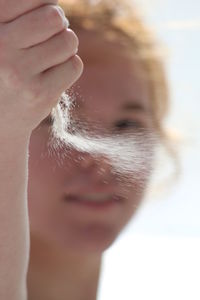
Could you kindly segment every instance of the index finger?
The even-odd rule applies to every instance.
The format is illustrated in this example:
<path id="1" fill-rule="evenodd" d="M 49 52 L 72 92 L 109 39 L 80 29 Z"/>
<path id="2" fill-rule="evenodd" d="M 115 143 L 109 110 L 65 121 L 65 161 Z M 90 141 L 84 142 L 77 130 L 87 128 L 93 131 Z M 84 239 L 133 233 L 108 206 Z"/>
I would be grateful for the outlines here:
<path id="1" fill-rule="evenodd" d="M 58 4 L 58 0 L 11 0 L 0 0 L 0 23 L 3 23 L 12 21 L 18 17 L 34 9 L 47 4 Z"/>

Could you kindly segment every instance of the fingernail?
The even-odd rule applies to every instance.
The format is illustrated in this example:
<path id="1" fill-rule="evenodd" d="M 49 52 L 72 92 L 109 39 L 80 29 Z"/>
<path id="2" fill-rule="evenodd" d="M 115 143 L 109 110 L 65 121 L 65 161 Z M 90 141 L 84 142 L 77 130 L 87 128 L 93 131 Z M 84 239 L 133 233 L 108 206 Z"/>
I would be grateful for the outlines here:
<path id="1" fill-rule="evenodd" d="M 57 6 L 57 7 L 64 19 L 64 25 L 67 29 L 69 26 L 69 21 L 65 15 L 65 11 L 59 6 Z"/>

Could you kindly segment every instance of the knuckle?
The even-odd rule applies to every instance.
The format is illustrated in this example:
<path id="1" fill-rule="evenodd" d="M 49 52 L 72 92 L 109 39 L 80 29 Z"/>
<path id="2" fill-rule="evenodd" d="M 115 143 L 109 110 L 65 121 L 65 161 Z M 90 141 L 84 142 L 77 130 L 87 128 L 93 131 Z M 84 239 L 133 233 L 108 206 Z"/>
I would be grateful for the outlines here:
<path id="1" fill-rule="evenodd" d="M 39 81 L 35 82 L 32 82 L 28 89 L 28 94 L 29 98 L 34 99 L 34 101 L 36 104 L 39 100 L 39 99 L 43 98 L 43 91 L 41 86 L 41 82 Z"/>
<path id="2" fill-rule="evenodd" d="M 80 76 L 83 70 L 83 63 L 79 56 L 75 55 L 76 56 L 73 56 L 70 60 L 72 67 L 73 70 L 76 75 L 76 76 Z"/>
<path id="3" fill-rule="evenodd" d="M 40 77 L 41 76 L 38 76 L 34 78 L 27 83 L 26 84 L 24 90 L 24 94 L 26 98 L 26 99 L 30 100 L 34 100 L 30 102 L 30 105 L 37 105 L 37 103 L 39 103 L 41 99 L 43 99 L 44 90 L 42 85 L 42 81 Z"/>
<path id="4" fill-rule="evenodd" d="M 24 79 L 22 75 L 22 74 L 18 68 L 14 66 L 10 66 L 10 68 L 9 68 L 7 73 L 9 77 L 10 82 L 15 85 L 17 86 L 21 86 L 23 83 Z"/>
<path id="5" fill-rule="evenodd" d="M 65 44 L 68 49 L 72 54 L 76 52 L 77 48 L 78 48 L 79 42 L 78 38 L 74 32 L 70 30 L 65 30 L 63 34 L 63 40 Z"/>
<path id="6" fill-rule="evenodd" d="M 46 8 L 46 19 L 48 23 L 48 24 L 52 24 L 55 27 L 59 29 L 65 28 L 64 27 L 64 15 L 63 17 L 61 11 L 57 5 L 47 5 Z"/>
<path id="7" fill-rule="evenodd" d="M 13 64 L 8 66 L 6 66 L 3 71 L 4 75 L 4 80 L 12 89 L 16 90 L 21 89 L 24 85 L 25 79 L 21 71 Z"/>

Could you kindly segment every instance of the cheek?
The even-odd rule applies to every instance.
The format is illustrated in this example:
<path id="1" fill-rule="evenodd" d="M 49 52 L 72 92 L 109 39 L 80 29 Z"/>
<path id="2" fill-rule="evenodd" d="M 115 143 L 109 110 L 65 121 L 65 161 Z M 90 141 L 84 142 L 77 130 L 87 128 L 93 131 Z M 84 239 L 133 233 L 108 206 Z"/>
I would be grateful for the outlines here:
<path id="1" fill-rule="evenodd" d="M 127 201 L 126 209 L 122 212 L 122 216 L 124 213 L 124 218 L 128 220 L 133 216 L 140 206 L 145 196 L 148 185 L 150 181 L 152 170 L 152 161 L 148 160 L 149 161 L 144 161 L 143 164 L 142 168 L 136 172 L 132 172 L 131 174 L 121 174 L 118 179 L 118 184 L 120 188 L 121 194 Z"/>

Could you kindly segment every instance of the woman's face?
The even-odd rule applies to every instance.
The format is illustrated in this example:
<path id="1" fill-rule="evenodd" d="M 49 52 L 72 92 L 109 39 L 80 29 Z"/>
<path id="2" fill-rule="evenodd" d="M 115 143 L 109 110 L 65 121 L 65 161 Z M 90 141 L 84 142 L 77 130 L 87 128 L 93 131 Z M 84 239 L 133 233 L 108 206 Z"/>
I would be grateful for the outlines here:
<path id="1" fill-rule="evenodd" d="M 48 154 L 49 124 L 47 118 L 32 133 L 30 144 L 28 199 L 31 233 L 44 240 L 67 250 L 84 253 L 101 253 L 113 242 L 135 212 L 143 197 L 150 172 L 143 172 L 137 176 L 124 177 L 112 171 L 112 167 L 105 155 L 100 155 L 96 158 L 89 154 L 72 149 L 67 151 L 68 155 L 62 158 L 62 163 L 57 161 L 58 156 Z M 95 33 L 79 32 L 80 48 L 79 52 L 85 65 L 85 70 L 82 76 L 73 88 L 73 93 L 76 99 L 76 104 L 71 113 L 73 119 L 81 124 L 86 122 L 98 135 L 104 132 L 112 136 L 117 133 L 122 136 L 127 132 L 133 136 L 140 127 L 152 132 L 153 128 L 151 101 L 145 74 L 140 63 L 125 55 L 123 47 L 114 43 L 106 42 Z M 151 163 L 148 157 L 143 162 L 148 170 Z M 148 152 L 152 152 L 152 147 L 150 143 Z"/>

